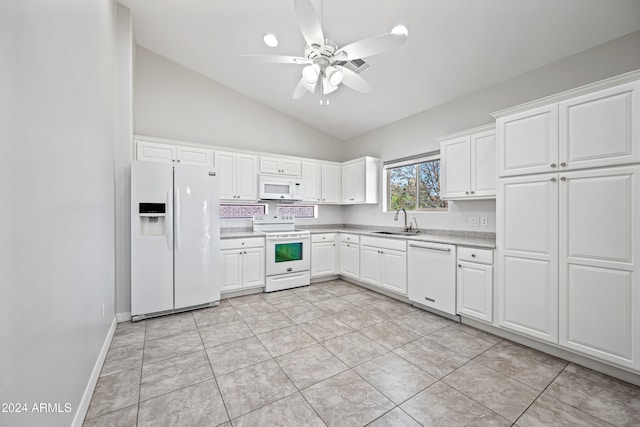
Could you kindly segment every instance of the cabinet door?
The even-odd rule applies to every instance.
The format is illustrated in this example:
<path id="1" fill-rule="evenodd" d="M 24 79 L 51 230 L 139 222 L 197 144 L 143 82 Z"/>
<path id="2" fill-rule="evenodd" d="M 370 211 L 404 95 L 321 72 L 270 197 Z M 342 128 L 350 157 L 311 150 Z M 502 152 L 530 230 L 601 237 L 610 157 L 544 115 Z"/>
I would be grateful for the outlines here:
<path id="1" fill-rule="evenodd" d="M 342 167 L 342 172 L 341 193 L 342 203 L 352 203 L 354 199 L 353 198 L 353 193 L 354 167 L 351 165 L 346 165 Z"/>
<path id="2" fill-rule="evenodd" d="M 235 167 L 236 157 L 234 153 L 220 152 L 215 152 L 215 168 L 219 178 L 220 200 L 236 200 L 235 185 Z"/>
<path id="3" fill-rule="evenodd" d="M 361 245 L 360 250 L 360 280 L 373 285 L 380 286 L 382 274 L 381 256 L 381 252 L 380 248 Z"/>
<path id="4" fill-rule="evenodd" d="M 560 156 L 561 168 L 567 170 L 620 165 L 640 162 L 640 92 L 640 82 L 633 82 L 575 98 L 559 103 L 560 127 Z"/>
<path id="5" fill-rule="evenodd" d="M 365 175 L 365 161 L 361 161 L 356 163 L 352 165 L 351 178 L 351 201 L 358 203 L 364 203 L 366 199 L 366 191 L 365 184 L 366 186 Z"/>
<path id="6" fill-rule="evenodd" d="M 265 248 L 251 248 L 243 251 L 243 263 L 242 267 L 243 285 L 244 288 L 263 286 L 265 285 Z"/>
<path id="7" fill-rule="evenodd" d="M 497 178 L 496 165 L 496 140 L 495 131 L 488 131 L 472 135 L 470 143 L 471 153 L 471 185 L 470 192 L 472 197 L 496 197 L 496 182 Z"/>
<path id="8" fill-rule="evenodd" d="M 560 308 L 560 344 L 581 352 L 631 368 L 638 369 L 640 365 L 640 280 L 639 263 L 637 255 L 640 243 L 640 228 L 637 223 L 640 216 L 640 166 L 632 166 L 561 173 L 560 190 Z"/>
<path id="9" fill-rule="evenodd" d="M 282 174 L 286 175 L 299 176 L 301 175 L 301 162 L 296 160 L 290 159 L 280 159 L 279 164 L 279 168 Z"/>
<path id="10" fill-rule="evenodd" d="M 223 250 L 221 253 L 222 260 L 221 264 L 222 272 L 222 279 L 221 290 L 222 292 L 236 290 L 242 288 L 242 250 Z"/>
<path id="11" fill-rule="evenodd" d="M 490 323 L 493 323 L 493 267 L 488 265 L 459 261 L 457 272 L 457 310 L 458 314 Z"/>
<path id="12" fill-rule="evenodd" d="M 468 198 L 470 194 L 470 166 L 471 162 L 470 157 L 471 153 L 470 144 L 470 138 L 467 136 L 443 142 L 441 144 L 441 171 L 442 199 L 453 199 Z"/>
<path id="13" fill-rule="evenodd" d="M 257 156 L 255 156 L 237 153 L 236 170 L 236 200 L 249 200 L 254 201 L 258 199 Z"/>
<path id="14" fill-rule="evenodd" d="M 302 167 L 302 178 L 303 186 L 302 184 L 303 193 L 302 197 L 303 201 L 308 202 L 316 203 L 320 202 L 321 196 L 321 165 L 318 163 L 303 162 Z"/>
<path id="15" fill-rule="evenodd" d="M 382 272 L 381 273 L 381 286 L 386 289 L 406 296 L 407 292 L 407 259 L 406 252 L 391 250 L 387 249 L 383 249 L 381 255 Z"/>
<path id="16" fill-rule="evenodd" d="M 341 169 L 338 165 L 328 164 L 322 164 L 321 169 L 321 198 L 323 203 L 339 203 L 341 199 L 340 193 L 341 181 Z M 306 184 L 303 180 L 303 189 Z"/>
<path id="17" fill-rule="evenodd" d="M 312 252 L 311 257 L 311 277 L 316 277 L 336 274 L 336 247 L 334 242 L 327 242 L 325 243 L 313 243 L 311 248 Z"/>
<path id="18" fill-rule="evenodd" d="M 497 131 L 497 155 L 498 176 L 503 177 L 554 171 L 558 169 L 558 112 L 557 103 L 549 106 L 543 107 L 501 118 L 496 121 Z"/>
<path id="19" fill-rule="evenodd" d="M 342 242 L 340 248 L 340 274 L 352 278 L 359 279 L 359 246 L 351 243 L 346 243 Z"/>
<path id="20" fill-rule="evenodd" d="M 558 173 L 499 180 L 498 189 L 497 218 L 497 240 L 499 269 L 499 314 L 498 319 L 500 326 L 553 343 L 558 343 Z"/>
<path id="21" fill-rule="evenodd" d="M 211 167 L 212 163 L 212 154 L 211 150 L 197 148 L 184 146 L 178 146 L 176 155 L 178 163 L 189 165 L 198 165 L 207 166 Z"/>
<path id="22" fill-rule="evenodd" d="M 176 147 L 173 145 L 157 143 L 145 141 L 136 141 L 136 159 L 140 161 L 147 161 L 171 164 L 176 158 Z"/>

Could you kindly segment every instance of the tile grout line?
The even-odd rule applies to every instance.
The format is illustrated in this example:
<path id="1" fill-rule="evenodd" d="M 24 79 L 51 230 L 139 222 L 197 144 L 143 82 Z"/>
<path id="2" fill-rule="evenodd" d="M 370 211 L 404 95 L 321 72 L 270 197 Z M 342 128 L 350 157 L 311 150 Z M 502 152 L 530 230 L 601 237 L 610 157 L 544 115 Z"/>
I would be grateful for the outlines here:
<path id="1" fill-rule="evenodd" d="M 201 340 L 204 352 L 210 367 L 213 378 L 221 400 L 227 416 L 228 422 L 231 422 L 231 418 L 223 395 L 219 385 L 217 377 L 214 370 L 205 345 L 201 335 L 199 326 L 195 320 L 195 315 L 194 317 L 194 322 L 196 325 L 196 329 Z"/>

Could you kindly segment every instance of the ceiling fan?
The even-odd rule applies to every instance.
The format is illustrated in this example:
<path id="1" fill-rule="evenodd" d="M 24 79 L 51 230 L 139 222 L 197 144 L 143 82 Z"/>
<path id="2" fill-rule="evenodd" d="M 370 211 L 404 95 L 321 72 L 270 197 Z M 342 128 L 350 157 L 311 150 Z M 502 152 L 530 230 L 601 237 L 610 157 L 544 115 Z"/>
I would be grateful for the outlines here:
<path id="1" fill-rule="evenodd" d="M 302 76 L 293 93 L 293 98 L 298 99 L 308 92 L 315 93 L 316 88 L 321 85 L 323 94 L 329 94 L 336 90 L 341 83 L 359 92 L 368 93 L 374 88 L 357 73 L 344 66 L 347 62 L 375 55 L 404 43 L 407 38 L 407 31 L 405 27 L 398 26 L 388 33 L 364 39 L 339 48 L 336 42 L 324 35 L 320 20 L 310 0 L 294 0 L 294 6 L 301 32 L 307 44 L 305 48 L 304 56 L 266 55 L 243 55 L 239 57 L 256 62 L 306 65 L 302 71 Z"/>

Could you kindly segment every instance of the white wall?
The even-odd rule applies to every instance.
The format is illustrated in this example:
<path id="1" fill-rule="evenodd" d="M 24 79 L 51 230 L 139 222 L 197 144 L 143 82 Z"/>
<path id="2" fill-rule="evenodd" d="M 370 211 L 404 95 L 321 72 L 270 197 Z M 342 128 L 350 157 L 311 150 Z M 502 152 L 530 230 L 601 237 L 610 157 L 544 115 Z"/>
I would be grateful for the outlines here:
<path id="1" fill-rule="evenodd" d="M 130 284 L 131 280 L 130 245 L 130 166 L 133 155 L 133 135 L 134 131 L 133 108 L 133 79 L 135 44 L 132 25 L 132 18 L 130 9 L 118 3 L 117 8 L 116 41 L 117 45 L 116 62 L 117 87 L 115 160 L 116 210 L 115 238 L 116 250 L 116 313 L 125 313 L 130 311 Z"/>
<path id="2" fill-rule="evenodd" d="M 136 119 L 135 130 L 136 134 L 245 149 L 329 160 L 339 160 L 342 150 L 342 143 L 334 138 L 292 118 L 276 111 L 208 78 L 194 72 L 168 59 L 138 46 L 136 60 L 135 112 Z"/>
<path id="3" fill-rule="evenodd" d="M 415 115 L 349 141 L 344 145 L 343 160 L 365 155 L 380 157 L 384 161 L 439 149 L 438 138 L 450 133 L 493 122 L 492 112 L 640 68 L 640 30 L 607 43 L 566 58 L 515 78 Z M 450 202 L 449 213 L 415 213 L 421 228 L 454 229 L 477 231 L 495 231 L 495 201 L 467 201 L 463 202 Z M 393 213 L 383 213 L 381 206 L 354 206 L 345 208 L 345 223 L 393 226 L 398 224 L 392 221 Z M 486 228 L 467 226 L 468 216 L 488 216 L 490 225 Z"/>
<path id="4" fill-rule="evenodd" d="M 113 0 L 22 0 L 0 2 L 0 110 L 0 192 L 2 199 L 0 214 L 0 375 L 0 402 L 26 402 L 30 411 L 32 403 L 71 404 L 71 413 L 0 414 L 0 424 L 15 426 L 29 425 L 68 426 L 72 421 L 114 317 L 114 29 L 115 4 Z M 101 304 L 105 304 L 105 318 L 101 319 Z"/>

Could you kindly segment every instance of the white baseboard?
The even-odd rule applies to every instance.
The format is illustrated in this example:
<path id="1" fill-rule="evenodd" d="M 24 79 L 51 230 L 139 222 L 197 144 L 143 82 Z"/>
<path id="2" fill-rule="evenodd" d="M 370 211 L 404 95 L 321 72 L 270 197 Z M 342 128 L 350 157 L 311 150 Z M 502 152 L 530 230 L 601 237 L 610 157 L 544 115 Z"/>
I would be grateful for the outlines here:
<path id="1" fill-rule="evenodd" d="M 122 312 L 120 313 L 116 313 L 116 318 L 118 323 L 126 322 L 131 320 L 131 312 Z"/>
<path id="2" fill-rule="evenodd" d="M 73 421 L 72 426 L 76 427 L 80 427 L 83 425 L 88 409 L 94 391 L 109 348 L 117 325 L 117 317 L 114 317 L 113 321 L 109 330 L 97 359 L 81 400 Z"/>

